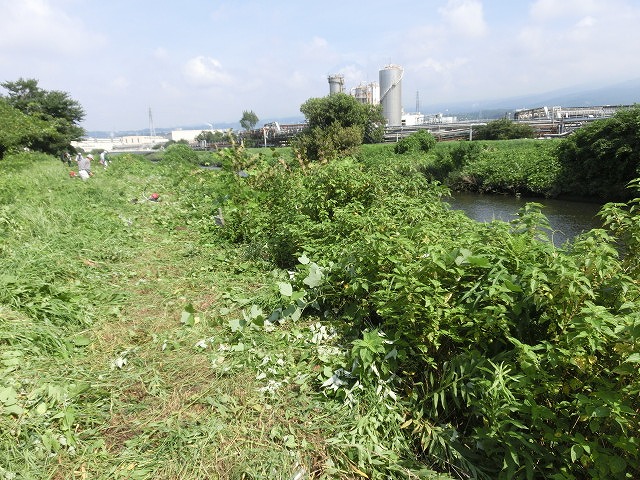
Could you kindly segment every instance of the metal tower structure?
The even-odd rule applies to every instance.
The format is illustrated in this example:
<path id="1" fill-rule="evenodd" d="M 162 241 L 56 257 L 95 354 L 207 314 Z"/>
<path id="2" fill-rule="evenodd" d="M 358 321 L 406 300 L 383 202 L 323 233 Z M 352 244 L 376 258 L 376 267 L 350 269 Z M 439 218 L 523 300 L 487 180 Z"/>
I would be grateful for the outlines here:
<path id="1" fill-rule="evenodd" d="M 419 91 L 416 91 L 416 102 L 415 113 L 420 113 L 420 106 Z"/>
<path id="2" fill-rule="evenodd" d="M 154 137 L 156 136 L 155 129 L 153 124 L 153 120 L 151 108 L 149 108 L 149 132 L 150 136 Z"/>

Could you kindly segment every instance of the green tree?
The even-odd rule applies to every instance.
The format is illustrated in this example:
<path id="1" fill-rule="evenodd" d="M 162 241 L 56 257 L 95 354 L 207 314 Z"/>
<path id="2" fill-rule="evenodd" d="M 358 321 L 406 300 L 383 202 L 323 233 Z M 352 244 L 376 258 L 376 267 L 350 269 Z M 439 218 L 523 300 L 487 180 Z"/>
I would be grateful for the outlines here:
<path id="1" fill-rule="evenodd" d="M 15 151 L 25 148 L 32 148 L 34 142 L 44 134 L 48 135 L 52 132 L 53 128 L 44 121 L 28 116 L 10 105 L 4 98 L 0 97 L 0 159 L 8 152 Z"/>
<path id="2" fill-rule="evenodd" d="M 321 98 L 312 98 L 308 100 L 301 106 L 300 110 L 304 114 L 310 129 L 317 127 L 326 128 L 335 123 L 341 127 L 358 127 L 363 131 L 362 143 L 378 143 L 383 139 L 385 119 L 382 114 L 382 106 L 363 104 L 359 102 L 352 96 L 343 93 L 339 93 Z"/>
<path id="3" fill-rule="evenodd" d="M 259 120 L 258 116 L 252 111 L 247 111 L 245 110 L 242 117 L 240 121 L 240 125 L 246 130 L 253 129 Z"/>
<path id="4" fill-rule="evenodd" d="M 492 121 L 484 125 L 474 128 L 473 137 L 476 140 L 503 140 L 525 138 L 535 138 L 535 129 L 529 125 L 516 123 L 508 119 L 503 118 L 498 120 Z"/>
<path id="5" fill-rule="evenodd" d="M 625 186 L 632 180 L 640 175 L 640 105 L 620 111 L 610 118 L 597 120 L 577 130 L 562 142 L 558 150 L 558 156 L 564 172 L 563 188 L 565 192 L 585 196 L 595 196 L 605 199 L 617 198 L 622 199 L 632 198 L 633 193 Z"/>
<path id="6" fill-rule="evenodd" d="M 360 103 L 354 97 L 341 93 L 321 98 L 310 98 L 299 108 L 306 118 L 308 126 L 292 143 L 294 150 L 303 158 L 314 161 L 327 161 L 340 156 L 353 154 L 362 143 L 376 143 L 382 141 L 384 130 L 384 119 L 381 105 L 374 106 Z"/>
<path id="7" fill-rule="evenodd" d="M 222 132 L 218 131 L 212 132 L 214 131 L 203 131 L 195 137 L 195 140 L 199 142 L 201 141 L 205 141 L 208 143 L 216 143 L 223 142 L 228 139 L 229 132 L 226 134 Z"/>
<path id="8" fill-rule="evenodd" d="M 79 103 L 71 98 L 68 93 L 60 91 L 49 91 L 39 88 L 37 80 L 20 78 L 17 82 L 4 82 L 0 85 L 6 89 L 8 94 L 5 98 L 8 104 L 32 118 L 44 121 L 53 128 L 45 129 L 31 139 L 31 148 L 47 153 L 58 154 L 68 149 L 71 141 L 80 139 L 84 134 L 84 129 L 79 126 L 86 113 Z"/>

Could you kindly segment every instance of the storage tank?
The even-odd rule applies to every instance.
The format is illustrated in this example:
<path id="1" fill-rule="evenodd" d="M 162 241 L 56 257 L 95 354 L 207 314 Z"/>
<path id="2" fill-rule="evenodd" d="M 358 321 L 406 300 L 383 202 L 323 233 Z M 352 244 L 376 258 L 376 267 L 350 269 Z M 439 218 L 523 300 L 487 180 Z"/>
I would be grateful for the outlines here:
<path id="1" fill-rule="evenodd" d="M 392 126 L 397 126 L 401 125 L 402 117 L 402 106 L 401 83 L 403 75 L 403 68 L 397 65 L 388 65 L 379 71 L 380 97 L 380 101 L 383 111 L 383 115 L 387 121 L 387 125 Z"/>
<path id="2" fill-rule="evenodd" d="M 328 75 L 328 80 L 330 88 L 330 95 L 337 93 L 342 93 L 344 89 L 344 75 L 340 74 Z"/>

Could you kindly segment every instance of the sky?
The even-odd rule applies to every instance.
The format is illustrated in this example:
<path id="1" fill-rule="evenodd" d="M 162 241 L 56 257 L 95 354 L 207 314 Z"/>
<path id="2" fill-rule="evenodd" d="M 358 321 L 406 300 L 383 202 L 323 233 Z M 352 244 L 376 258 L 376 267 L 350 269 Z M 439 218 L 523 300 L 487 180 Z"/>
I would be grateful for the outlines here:
<path id="1" fill-rule="evenodd" d="M 271 119 L 301 117 L 300 106 L 308 99 L 329 94 L 328 75 L 344 74 L 346 92 L 363 83 L 379 82 L 379 70 L 391 64 L 403 67 L 402 100 L 405 111 L 415 111 L 418 97 L 422 113 L 436 113 L 429 106 L 465 102 L 475 107 L 496 99 L 542 93 L 583 85 L 604 86 L 640 78 L 640 0 L 321 0 L 208 0 L 159 1 L 139 0 L 0 0 L 0 82 L 34 78 L 41 89 L 65 91 L 86 110 L 82 126 L 89 131 L 118 131 L 150 128 L 149 111 L 155 128 L 196 127 L 240 121 L 244 110 L 256 112 L 261 124 Z"/>

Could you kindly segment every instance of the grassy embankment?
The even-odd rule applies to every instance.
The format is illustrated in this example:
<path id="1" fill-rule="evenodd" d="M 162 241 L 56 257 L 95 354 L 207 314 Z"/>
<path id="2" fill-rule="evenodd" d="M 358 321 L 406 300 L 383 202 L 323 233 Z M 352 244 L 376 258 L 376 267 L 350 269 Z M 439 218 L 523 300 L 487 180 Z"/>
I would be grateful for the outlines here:
<path id="1" fill-rule="evenodd" d="M 0 303 L 0 478 L 292 478 L 296 472 L 317 470 L 330 457 L 323 440 L 347 412 L 339 407 L 305 395 L 314 354 L 309 350 L 314 332 L 301 326 L 266 336 L 260 331 L 247 333 L 240 342 L 232 333 L 227 320 L 243 316 L 240 309 L 273 296 L 272 268 L 247 260 L 242 249 L 203 239 L 190 223 L 189 207 L 180 197 L 186 189 L 214 173 L 182 165 L 160 166 L 130 157 L 117 157 L 109 171 L 98 170 L 88 182 L 72 179 L 58 160 L 25 154 L 2 161 L 0 196 Z M 153 191 L 160 193 L 160 203 L 145 200 Z M 268 395 L 271 387 L 278 395 Z"/>
<path id="2" fill-rule="evenodd" d="M 360 159 L 341 159 L 324 166 L 302 165 L 278 151 L 258 159 L 241 151 L 222 154 L 223 171 L 202 170 L 189 148 L 170 149 L 158 164 L 124 155 L 87 182 L 71 179 L 57 160 L 24 155 L 3 160 L 0 193 L 1 263 L 0 368 L 0 474 L 37 478 L 287 478 L 419 478 L 603 478 L 624 478 L 638 472 L 638 307 L 637 204 L 610 206 L 605 212 L 607 230 L 591 232 L 559 250 L 547 240 L 545 219 L 531 205 L 512 223 L 476 224 L 441 204 L 442 189 L 425 181 L 434 156 L 391 156 L 388 146 L 374 146 Z M 160 193 L 160 203 L 146 200 L 153 191 Z M 244 169 L 251 173 L 246 179 L 232 172 Z"/>

